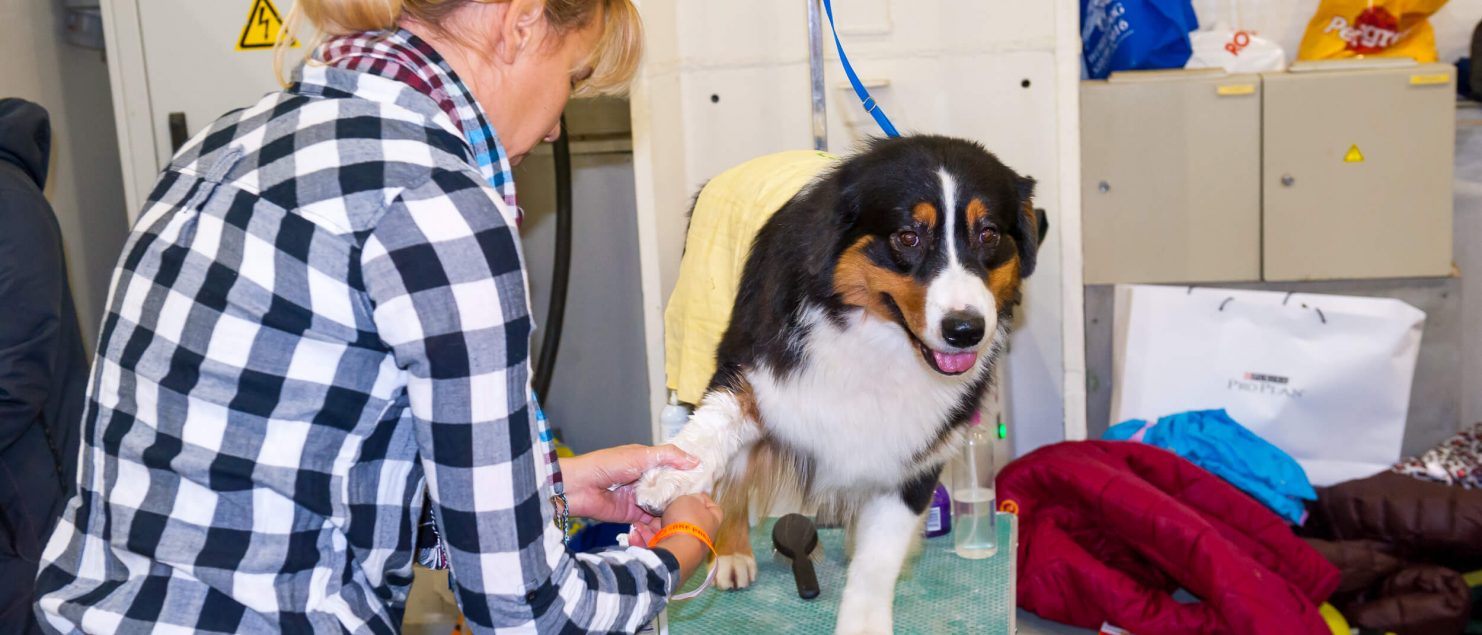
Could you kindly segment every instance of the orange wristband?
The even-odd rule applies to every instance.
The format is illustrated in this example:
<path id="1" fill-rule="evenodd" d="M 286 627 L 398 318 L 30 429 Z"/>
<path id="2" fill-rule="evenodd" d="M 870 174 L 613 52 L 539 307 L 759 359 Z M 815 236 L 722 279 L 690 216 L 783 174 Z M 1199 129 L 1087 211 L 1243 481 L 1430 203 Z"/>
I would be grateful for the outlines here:
<path id="1" fill-rule="evenodd" d="M 676 534 L 684 534 L 692 536 L 700 540 L 714 555 L 716 552 L 713 544 L 708 534 L 701 528 L 692 524 L 680 522 L 665 527 L 653 537 L 649 544 L 650 548 L 656 546 L 664 539 Z"/>

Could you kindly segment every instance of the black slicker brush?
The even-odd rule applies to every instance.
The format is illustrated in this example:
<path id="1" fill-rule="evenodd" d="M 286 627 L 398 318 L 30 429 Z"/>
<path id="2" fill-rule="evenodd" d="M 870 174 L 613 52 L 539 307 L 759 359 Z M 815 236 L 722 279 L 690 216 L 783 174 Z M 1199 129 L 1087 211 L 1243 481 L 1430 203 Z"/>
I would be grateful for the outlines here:
<path id="1" fill-rule="evenodd" d="M 778 553 L 790 560 L 799 596 L 804 599 L 815 599 L 821 593 L 813 566 L 811 555 L 818 544 L 818 534 L 816 525 L 807 517 L 794 513 L 781 517 L 775 524 L 772 534 L 774 547 Z"/>

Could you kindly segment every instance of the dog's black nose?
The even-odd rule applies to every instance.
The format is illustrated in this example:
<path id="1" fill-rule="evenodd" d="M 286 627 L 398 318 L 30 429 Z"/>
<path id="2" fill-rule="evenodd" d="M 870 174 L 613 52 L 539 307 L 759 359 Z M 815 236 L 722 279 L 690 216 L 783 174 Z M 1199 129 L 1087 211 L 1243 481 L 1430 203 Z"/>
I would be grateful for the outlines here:
<path id="1" fill-rule="evenodd" d="M 977 345 L 983 338 L 985 331 L 985 319 L 974 312 L 956 311 L 950 313 L 943 319 L 941 327 L 944 340 L 950 345 L 960 348 L 967 348 Z"/>

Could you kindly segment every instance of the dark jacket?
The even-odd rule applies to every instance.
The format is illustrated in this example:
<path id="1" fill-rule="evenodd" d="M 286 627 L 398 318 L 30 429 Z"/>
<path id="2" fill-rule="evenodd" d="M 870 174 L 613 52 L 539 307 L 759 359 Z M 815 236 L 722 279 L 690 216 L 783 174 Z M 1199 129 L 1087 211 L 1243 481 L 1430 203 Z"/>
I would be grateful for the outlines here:
<path id="1" fill-rule="evenodd" d="M 1462 632 L 1471 610 L 1469 590 L 1461 572 L 1482 568 L 1482 491 L 1415 479 L 1399 473 L 1385 472 L 1373 476 L 1318 489 L 1318 500 L 1308 505 L 1311 518 L 1301 531 L 1315 548 L 1342 570 L 1342 582 L 1331 600 L 1353 626 L 1408 635 L 1451 635 Z"/>
<path id="2" fill-rule="evenodd" d="M 50 129 L 47 113 L 40 106 L 20 99 L 0 99 L 0 633 L 23 632 L 30 617 L 30 588 L 41 550 L 56 518 L 73 489 L 87 367 L 71 293 L 67 281 L 59 225 L 42 191 L 49 163 Z"/>

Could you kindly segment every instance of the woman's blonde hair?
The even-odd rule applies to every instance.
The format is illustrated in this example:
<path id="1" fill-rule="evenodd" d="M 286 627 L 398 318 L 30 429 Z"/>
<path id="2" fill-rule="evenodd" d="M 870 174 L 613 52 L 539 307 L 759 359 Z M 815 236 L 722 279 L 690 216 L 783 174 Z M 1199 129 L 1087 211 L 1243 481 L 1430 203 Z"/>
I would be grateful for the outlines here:
<path id="1" fill-rule="evenodd" d="M 599 41 L 587 63 L 593 70 L 591 76 L 578 84 L 572 96 L 580 97 L 623 93 L 636 72 L 642 49 L 642 23 L 632 0 L 544 0 L 545 18 L 559 37 L 587 27 L 600 8 L 603 22 Z M 317 31 L 309 47 L 310 55 L 325 38 L 361 32 L 393 29 L 404 19 L 410 19 L 444 31 L 444 20 L 464 5 L 476 2 L 505 2 L 509 0 L 296 0 L 277 38 L 274 63 L 275 72 L 282 81 L 285 54 L 300 21 L 307 20 Z"/>

